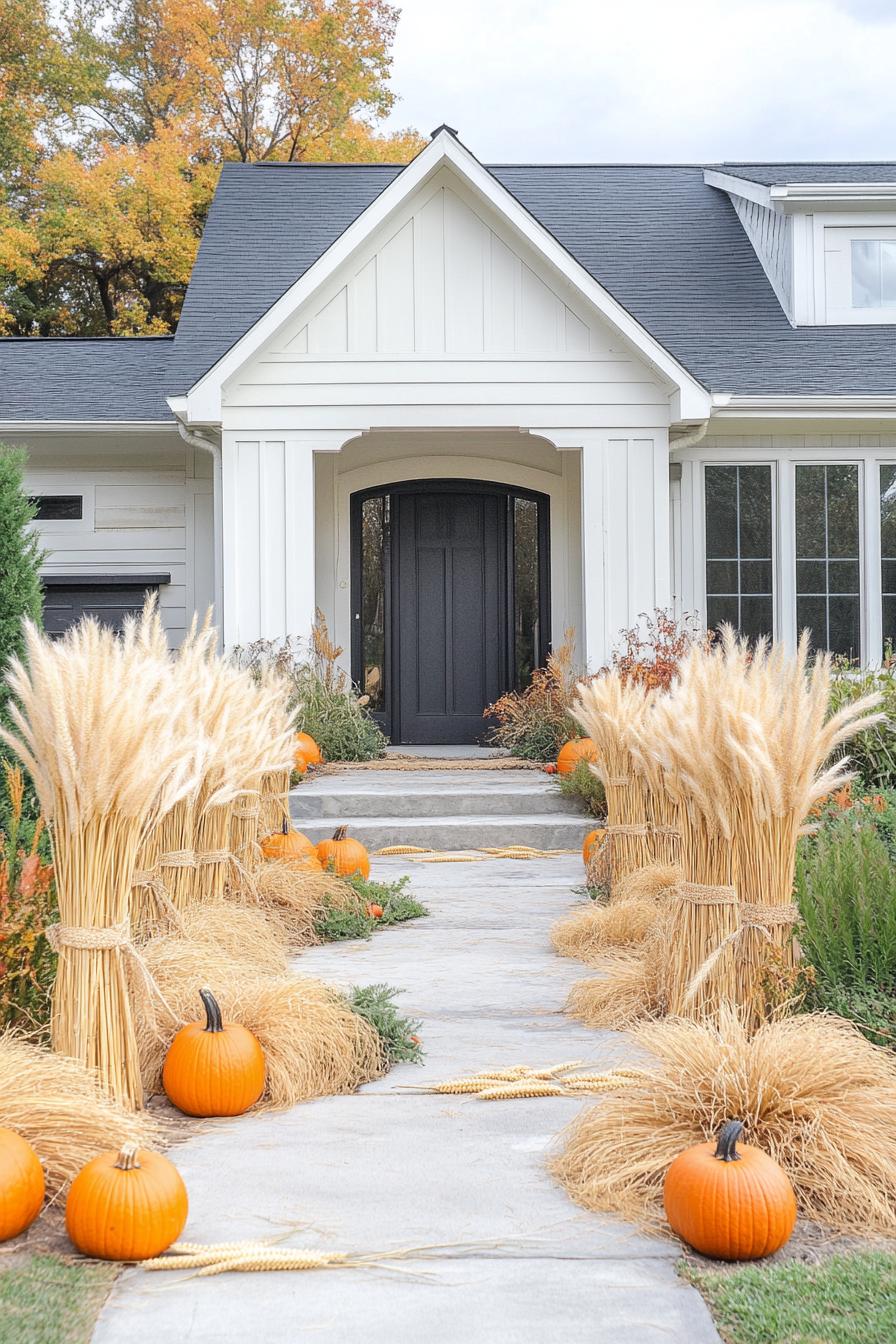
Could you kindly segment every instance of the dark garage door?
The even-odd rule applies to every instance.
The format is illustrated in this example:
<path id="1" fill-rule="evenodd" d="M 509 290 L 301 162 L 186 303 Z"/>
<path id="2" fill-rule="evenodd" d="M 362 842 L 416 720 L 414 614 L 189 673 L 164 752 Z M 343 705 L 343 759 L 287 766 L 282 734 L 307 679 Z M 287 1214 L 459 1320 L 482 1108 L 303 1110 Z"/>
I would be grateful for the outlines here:
<path id="1" fill-rule="evenodd" d="M 157 590 L 163 584 L 170 582 L 170 574 L 137 575 L 84 578 L 45 576 L 43 615 L 45 631 L 51 637 L 59 637 L 83 616 L 92 616 L 116 630 L 120 630 L 125 616 L 138 613 L 142 609 L 147 591 Z"/>

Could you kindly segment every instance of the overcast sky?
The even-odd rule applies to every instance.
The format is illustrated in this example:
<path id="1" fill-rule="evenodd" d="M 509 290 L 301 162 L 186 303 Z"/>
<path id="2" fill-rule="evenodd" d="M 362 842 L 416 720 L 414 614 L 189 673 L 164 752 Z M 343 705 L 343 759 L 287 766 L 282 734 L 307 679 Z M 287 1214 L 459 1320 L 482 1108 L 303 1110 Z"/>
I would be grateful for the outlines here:
<path id="1" fill-rule="evenodd" d="M 389 123 L 392 128 L 411 125 L 426 134 L 443 121 L 455 126 L 470 149 L 485 162 L 566 161 L 697 161 L 765 159 L 896 159 L 896 0 L 603 0 L 395 0 L 401 7 L 392 84 L 401 99 Z"/>

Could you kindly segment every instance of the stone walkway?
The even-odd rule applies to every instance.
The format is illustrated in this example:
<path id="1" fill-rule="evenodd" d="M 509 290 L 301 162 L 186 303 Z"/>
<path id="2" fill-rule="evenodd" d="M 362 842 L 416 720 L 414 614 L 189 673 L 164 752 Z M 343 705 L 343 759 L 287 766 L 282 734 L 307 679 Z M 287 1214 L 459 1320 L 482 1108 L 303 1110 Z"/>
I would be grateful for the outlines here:
<path id="1" fill-rule="evenodd" d="M 574 901 L 571 888 L 581 881 L 581 862 L 573 856 L 527 863 L 404 865 L 399 860 L 375 860 L 375 875 L 393 877 L 410 870 L 414 889 L 432 912 L 429 918 L 355 942 L 315 948 L 296 960 L 296 969 L 341 984 L 384 982 L 403 988 L 402 1007 L 423 1020 L 424 1067 L 402 1066 L 354 1096 L 324 1099 L 284 1112 L 215 1123 L 172 1153 L 190 1189 L 189 1239 L 203 1241 L 266 1237 L 300 1223 L 291 1244 L 361 1251 L 439 1244 L 447 1247 L 438 1261 L 409 1260 L 394 1267 L 312 1273 L 250 1274 L 186 1280 L 132 1270 L 121 1276 L 98 1324 L 94 1344 L 291 1344 L 299 1340 L 383 1344 L 719 1344 L 702 1298 L 675 1276 L 675 1244 L 646 1239 L 624 1224 L 580 1211 L 545 1173 L 545 1155 L 563 1126 L 588 1102 L 564 1098 L 495 1103 L 398 1091 L 399 1085 L 441 1080 L 480 1068 L 512 1063 L 549 1064 L 577 1058 L 602 1068 L 626 1059 L 625 1037 L 584 1029 L 561 1014 L 565 993 L 583 968 L 551 954 L 547 937 L 550 926 Z"/>

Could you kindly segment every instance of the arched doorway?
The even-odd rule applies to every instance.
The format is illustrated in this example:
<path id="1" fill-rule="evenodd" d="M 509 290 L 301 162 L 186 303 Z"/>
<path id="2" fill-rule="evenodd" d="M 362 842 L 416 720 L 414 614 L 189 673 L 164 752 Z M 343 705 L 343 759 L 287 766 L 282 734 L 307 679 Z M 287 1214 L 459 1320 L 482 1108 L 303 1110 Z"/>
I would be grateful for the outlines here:
<path id="1" fill-rule="evenodd" d="M 351 498 L 352 592 L 352 674 L 369 699 L 368 708 L 394 742 L 408 744 L 462 744 L 478 741 L 484 730 L 483 709 L 507 690 L 522 686 L 547 654 L 550 626 L 549 499 L 543 494 L 497 483 L 453 479 L 404 481 L 357 492 Z"/>

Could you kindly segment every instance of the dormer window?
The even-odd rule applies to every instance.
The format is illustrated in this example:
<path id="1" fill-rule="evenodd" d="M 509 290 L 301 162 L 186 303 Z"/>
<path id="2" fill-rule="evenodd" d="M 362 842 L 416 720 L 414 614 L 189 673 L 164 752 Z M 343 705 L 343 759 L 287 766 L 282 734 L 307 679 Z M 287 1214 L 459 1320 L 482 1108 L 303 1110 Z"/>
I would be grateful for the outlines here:
<path id="1" fill-rule="evenodd" d="M 819 277 L 821 291 L 817 297 L 817 305 L 826 322 L 832 324 L 869 324 L 896 323 L 896 224 L 823 223 L 820 219 L 817 223 L 823 252 L 823 270 Z"/>
<path id="2" fill-rule="evenodd" d="M 852 238 L 851 246 L 852 305 L 854 309 L 896 308 L 896 240 L 887 240 L 880 238 Z"/>
<path id="3" fill-rule="evenodd" d="M 856 181 L 853 167 L 848 176 L 826 181 L 784 181 L 773 184 L 749 178 L 747 164 L 738 173 L 707 169 L 703 176 L 708 185 L 726 191 L 788 320 L 795 326 L 848 325 L 896 325 L 896 180 Z M 868 164 L 869 175 L 882 166 Z M 886 166 L 888 177 L 894 176 L 892 166 Z M 827 166 L 817 165 L 820 175 Z"/>

